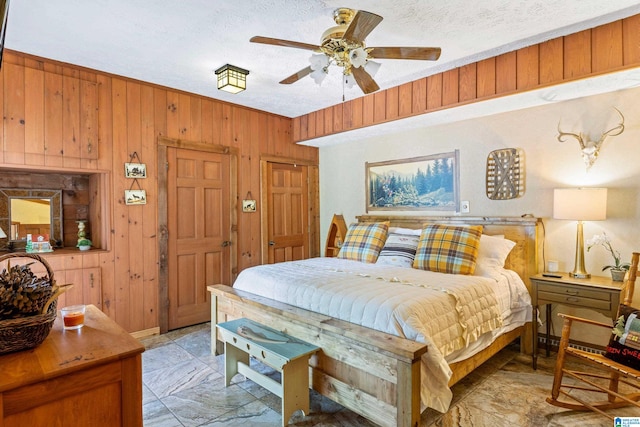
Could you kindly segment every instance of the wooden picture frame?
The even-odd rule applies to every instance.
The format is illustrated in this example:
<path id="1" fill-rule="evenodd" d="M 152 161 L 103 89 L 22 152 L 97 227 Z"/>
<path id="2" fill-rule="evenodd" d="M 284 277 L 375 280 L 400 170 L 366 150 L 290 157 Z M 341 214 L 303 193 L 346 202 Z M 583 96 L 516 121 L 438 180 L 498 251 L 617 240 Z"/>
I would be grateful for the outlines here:
<path id="1" fill-rule="evenodd" d="M 142 163 L 125 163 L 125 177 L 134 179 L 145 178 L 147 177 L 146 164 Z"/>
<path id="2" fill-rule="evenodd" d="M 373 163 L 365 163 L 366 173 L 366 212 L 379 210 L 390 211 L 398 210 L 409 211 L 460 211 L 459 172 L 459 150 L 450 152 L 399 160 L 388 161 Z"/>

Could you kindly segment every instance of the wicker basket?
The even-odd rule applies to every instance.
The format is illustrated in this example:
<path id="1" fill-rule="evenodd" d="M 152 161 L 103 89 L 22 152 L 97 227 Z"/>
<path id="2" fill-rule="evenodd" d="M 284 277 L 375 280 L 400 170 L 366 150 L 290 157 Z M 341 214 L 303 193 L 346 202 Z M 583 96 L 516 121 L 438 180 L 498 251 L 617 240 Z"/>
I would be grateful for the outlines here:
<path id="1" fill-rule="evenodd" d="M 55 282 L 52 269 L 46 261 L 37 254 L 23 253 L 13 253 L 0 256 L 0 262 L 12 258 L 31 258 L 43 264 L 47 272 L 49 282 L 54 286 L 54 292 L 50 300 L 47 311 L 43 314 L 33 315 L 27 317 L 3 320 L 0 321 L 0 354 L 23 350 L 35 347 L 42 343 L 49 333 L 51 329 L 57 313 L 57 298 L 61 292 L 55 292 Z"/>

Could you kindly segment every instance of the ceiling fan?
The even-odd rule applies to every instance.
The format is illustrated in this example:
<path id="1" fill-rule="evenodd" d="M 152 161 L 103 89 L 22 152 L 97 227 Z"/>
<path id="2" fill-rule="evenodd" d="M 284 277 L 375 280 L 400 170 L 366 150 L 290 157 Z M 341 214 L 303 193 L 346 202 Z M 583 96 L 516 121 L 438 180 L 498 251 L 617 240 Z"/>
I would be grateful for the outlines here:
<path id="1" fill-rule="evenodd" d="M 251 42 L 309 50 L 319 53 L 310 59 L 311 65 L 280 81 L 281 84 L 291 84 L 310 74 L 319 84 L 328 72 L 328 67 L 333 64 L 343 68 L 344 81 L 349 84 L 351 76 L 366 95 L 380 89 L 372 76 L 380 65 L 370 60 L 373 59 L 400 59 L 423 60 L 438 60 L 442 49 L 434 47 L 366 47 L 365 39 L 372 30 L 384 19 L 376 14 L 361 10 L 357 11 L 349 8 L 338 8 L 333 13 L 334 19 L 337 25 L 326 30 L 322 35 L 320 45 L 316 45 L 300 42 L 257 36 L 250 38 Z"/>

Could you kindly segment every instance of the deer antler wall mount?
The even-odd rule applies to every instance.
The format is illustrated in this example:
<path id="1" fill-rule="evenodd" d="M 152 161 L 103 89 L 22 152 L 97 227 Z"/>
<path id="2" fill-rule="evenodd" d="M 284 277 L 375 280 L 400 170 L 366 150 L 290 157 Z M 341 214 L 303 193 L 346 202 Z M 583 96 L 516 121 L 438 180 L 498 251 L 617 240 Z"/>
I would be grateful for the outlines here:
<path id="1" fill-rule="evenodd" d="M 624 130 L 624 116 L 615 106 L 614 108 L 621 117 L 621 122 L 616 126 L 602 133 L 600 137 L 597 141 L 591 141 L 588 135 L 579 133 L 562 132 L 560 128 L 560 121 L 558 124 L 558 131 L 559 133 L 557 138 L 559 142 L 565 142 L 568 136 L 574 137 L 579 143 L 583 159 L 588 171 L 596 160 L 599 154 L 600 149 L 605 139 L 609 136 L 616 136 L 621 134 Z"/>

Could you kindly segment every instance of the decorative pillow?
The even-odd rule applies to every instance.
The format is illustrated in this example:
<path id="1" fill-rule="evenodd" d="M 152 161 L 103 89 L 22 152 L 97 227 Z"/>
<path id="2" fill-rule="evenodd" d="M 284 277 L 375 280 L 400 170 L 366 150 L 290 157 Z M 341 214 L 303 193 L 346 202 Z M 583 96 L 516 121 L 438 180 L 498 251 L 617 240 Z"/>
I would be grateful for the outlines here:
<path id="1" fill-rule="evenodd" d="M 398 227 L 390 227 L 389 230 L 389 234 L 394 233 L 394 234 L 411 235 L 420 236 L 422 230 L 420 229 L 413 229 Z"/>
<path id="2" fill-rule="evenodd" d="M 619 317 L 612 331 L 612 335 L 606 349 L 605 357 L 635 369 L 640 370 L 640 310 L 633 307 L 621 304 L 619 308 Z"/>
<path id="3" fill-rule="evenodd" d="M 411 268 L 415 257 L 419 236 L 415 235 L 400 234 L 390 232 L 382 249 L 379 254 L 376 264 Z"/>
<path id="4" fill-rule="evenodd" d="M 374 223 L 352 224 L 349 228 L 345 237 L 345 240 L 336 258 L 346 259 L 370 263 L 375 263 L 382 248 L 387 238 L 389 221 L 388 222 Z"/>
<path id="5" fill-rule="evenodd" d="M 501 237 L 482 234 L 480 238 L 480 244 L 477 257 L 477 264 L 481 263 L 490 266 L 503 267 L 510 252 L 515 247 L 516 243 L 501 236 Z"/>
<path id="6" fill-rule="evenodd" d="M 474 273 L 483 226 L 458 226 L 431 224 L 424 227 L 421 234 L 413 265 L 414 268 L 444 273 L 469 275 Z"/>

